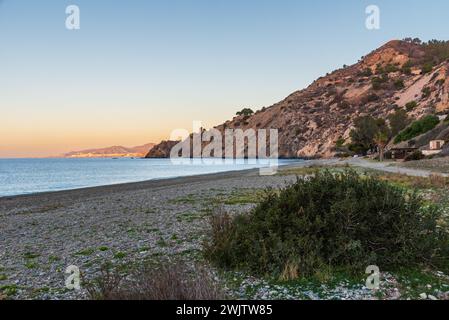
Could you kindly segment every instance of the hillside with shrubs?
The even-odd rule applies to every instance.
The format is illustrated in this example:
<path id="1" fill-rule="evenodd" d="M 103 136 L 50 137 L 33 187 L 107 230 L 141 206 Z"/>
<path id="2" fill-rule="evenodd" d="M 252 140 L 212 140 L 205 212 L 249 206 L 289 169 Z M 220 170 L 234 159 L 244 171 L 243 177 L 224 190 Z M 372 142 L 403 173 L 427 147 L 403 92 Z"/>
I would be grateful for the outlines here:
<path id="1" fill-rule="evenodd" d="M 443 115 L 449 113 L 449 82 L 447 78 L 449 74 L 449 42 L 434 40 L 424 43 L 417 38 L 391 41 L 360 59 L 355 65 L 345 66 L 318 79 L 305 89 L 294 92 L 282 101 L 270 107 L 265 107 L 253 112 L 254 108 L 245 108 L 237 113 L 234 118 L 216 127 L 222 132 L 226 129 L 279 129 L 279 151 L 281 157 L 326 157 L 367 152 L 372 146 L 361 146 L 358 140 L 354 140 L 354 130 L 359 123 L 370 117 L 377 121 L 385 121 L 377 125 L 389 127 L 389 132 L 380 132 L 377 140 L 389 142 L 408 125 L 428 115 Z M 415 131 L 415 127 L 410 130 Z M 401 140 L 405 138 L 403 134 Z"/>

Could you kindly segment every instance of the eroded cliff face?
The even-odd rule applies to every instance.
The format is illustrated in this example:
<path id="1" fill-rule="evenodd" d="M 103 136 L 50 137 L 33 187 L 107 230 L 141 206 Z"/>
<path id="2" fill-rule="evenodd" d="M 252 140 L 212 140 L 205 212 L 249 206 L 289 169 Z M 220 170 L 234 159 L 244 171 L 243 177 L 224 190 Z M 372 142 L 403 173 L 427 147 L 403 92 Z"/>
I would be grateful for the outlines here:
<path id="1" fill-rule="evenodd" d="M 146 155 L 145 157 L 148 158 L 169 158 L 171 149 L 178 143 L 177 141 L 173 141 L 167 140 L 169 141 L 163 141 L 157 145 L 153 146 Z"/>
<path id="2" fill-rule="evenodd" d="M 354 120 L 358 117 L 366 115 L 385 118 L 400 107 L 405 109 L 406 104 L 412 101 L 417 102 L 417 107 L 406 111 L 411 118 L 419 118 L 426 114 L 449 111 L 449 65 L 448 61 L 439 62 L 429 70 L 425 70 L 429 55 L 424 45 L 394 40 L 374 51 L 355 64 L 333 72 L 318 79 L 305 89 L 293 93 L 282 101 L 270 107 L 260 110 L 249 116 L 238 116 L 214 128 L 222 132 L 226 129 L 279 129 L 279 157 L 331 157 L 335 155 L 335 145 L 337 140 L 342 138 L 349 142 Z M 163 147 L 171 147 L 164 142 L 156 147 L 159 154 L 169 155 L 169 151 L 160 152 Z M 155 153 L 150 151 L 149 157 Z"/>

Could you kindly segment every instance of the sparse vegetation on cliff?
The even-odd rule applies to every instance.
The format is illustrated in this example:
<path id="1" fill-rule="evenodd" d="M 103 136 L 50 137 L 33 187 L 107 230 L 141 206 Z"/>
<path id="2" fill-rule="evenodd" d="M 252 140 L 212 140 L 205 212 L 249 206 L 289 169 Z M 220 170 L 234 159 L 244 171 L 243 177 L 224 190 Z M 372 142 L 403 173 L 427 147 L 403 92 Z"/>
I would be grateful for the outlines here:
<path id="1" fill-rule="evenodd" d="M 418 39 L 409 39 L 403 41 L 393 40 L 365 56 L 357 63 L 346 68 L 336 70 L 318 79 L 305 89 L 294 92 L 283 100 L 269 107 L 265 107 L 256 112 L 246 108 L 238 112 L 235 118 L 215 127 L 222 132 L 227 129 L 279 129 L 279 155 L 284 158 L 295 157 L 332 157 L 342 152 L 334 144 L 341 137 L 346 140 L 346 144 L 351 145 L 354 152 L 362 154 L 369 150 L 375 151 L 376 145 L 371 138 L 368 143 L 360 144 L 356 141 L 350 141 L 350 128 L 357 125 L 357 119 L 368 116 L 378 119 L 387 119 L 396 109 L 403 108 L 408 118 L 412 121 L 436 112 L 449 112 L 449 83 L 445 80 L 449 67 L 449 43 L 442 41 L 432 41 L 425 43 Z M 393 138 L 397 130 L 397 126 L 388 134 L 389 139 Z M 154 150 L 162 150 L 156 146 Z M 159 152 L 160 155 L 168 152 Z"/>
<path id="2" fill-rule="evenodd" d="M 433 115 L 428 115 L 421 119 L 414 122 L 408 127 L 397 135 L 394 141 L 396 143 L 400 143 L 400 142 L 409 140 L 416 137 L 421 134 L 425 133 L 435 128 L 440 122 L 438 117 Z"/>
<path id="3" fill-rule="evenodd" d="M 255 113 L 254 112 L 252 109 L 249 108 L 245 108 L 235 114 L 238 116 L 250 116 Z"/>

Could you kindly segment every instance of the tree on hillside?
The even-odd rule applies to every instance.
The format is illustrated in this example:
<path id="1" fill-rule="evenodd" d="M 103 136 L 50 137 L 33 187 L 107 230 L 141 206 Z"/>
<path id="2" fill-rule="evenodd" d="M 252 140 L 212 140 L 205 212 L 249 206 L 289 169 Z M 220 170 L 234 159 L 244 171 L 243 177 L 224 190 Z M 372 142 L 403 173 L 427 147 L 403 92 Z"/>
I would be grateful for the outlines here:
<path id="1" fill-rule="evenodd" d="M 371 116 L 363 116 L 355 119 L 354 124 L 354 129 L 350 133 L 352 143 L 350 146 L 350 150 L 357 153 L 365 154 L 369 151 L 375 151 L 378 146 L 378 142 L 380 142 L 381 138 L 388 141 L 390 134 L 390 130 L 386 123 L 385 119 L 376 119 Z M 376 142 L 376 136 L 380 140 Z"/>
<path id="2" fill-rule="evenodd" d="M 370 150 L 371 150 L 375 147 L 373 141 L 375 135 L 378 131 L 376 120 L 370 116 L 360 117 L 354 120 L 354 129 L 350 132 L 350 136 L 352 140 L 352 145 L 351 143 L 350 149 L 355 152 L 365 154 Z"/>
<path id="3" fill-rule="evenodd" d="M 255 113 L 254 112 L 252 109 L 249 108 L 245 108 L 235 114 L 238 116 L 249 116 Z"/>
<path id="4" fill-rule="evenodd" d="M 407 114 L 405 110 L 397 110 L 396 112 L 388 116 L 388 119 L 390 127 L 391 132 L 391 136 L 395 136 L 405 128 L 409 123 L 409 119 Z"/>

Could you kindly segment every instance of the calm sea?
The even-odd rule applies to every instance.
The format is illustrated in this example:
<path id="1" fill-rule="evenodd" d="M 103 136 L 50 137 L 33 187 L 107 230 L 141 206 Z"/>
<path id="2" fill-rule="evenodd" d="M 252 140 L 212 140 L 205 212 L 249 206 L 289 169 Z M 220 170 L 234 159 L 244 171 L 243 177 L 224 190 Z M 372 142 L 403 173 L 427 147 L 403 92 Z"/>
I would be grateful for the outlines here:
<path id="1" fill-rule="evenodd" d="M 216 160 L 212 161 L 196 159 L 190 160 L 188 164 L 174 164 L 168 159 L 132 159 L 125 158 L 121 159 L 0 159 L 0 196 L 6 196 L 72 189 L 105 185 L 187 176 L 264 167 L 268 166 L 266 161 L 257 162 L 253 160 L 242 160 L 225 162 Z M 295 160 L 279 160 L 279 165 L 290 163 Z"/>

